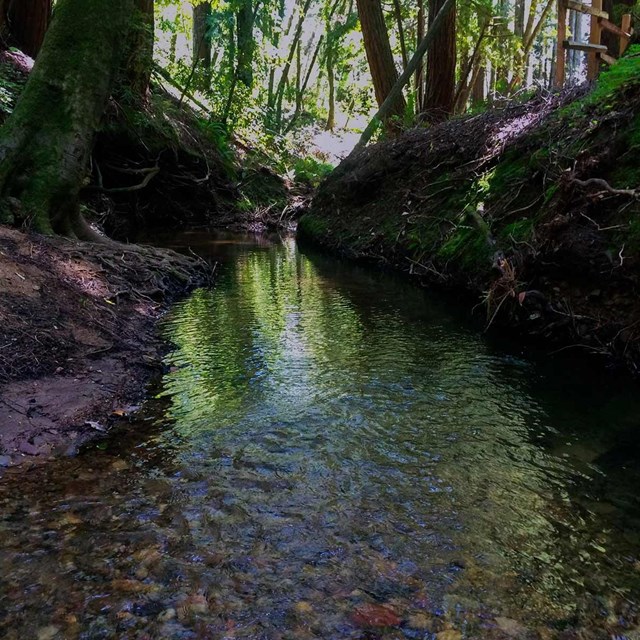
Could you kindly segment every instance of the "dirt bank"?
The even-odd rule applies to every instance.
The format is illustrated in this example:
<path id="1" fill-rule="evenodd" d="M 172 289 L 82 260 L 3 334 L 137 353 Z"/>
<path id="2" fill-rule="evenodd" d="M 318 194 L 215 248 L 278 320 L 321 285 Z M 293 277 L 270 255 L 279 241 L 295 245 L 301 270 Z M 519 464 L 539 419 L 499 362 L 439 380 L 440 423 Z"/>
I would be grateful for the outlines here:
<path id="1" fill-rule="evenodd" d="M 141 400 L 146 384 L 159 369 L 162 342 L 154 329 L 158 318 L 172 301 L 189 289 L 209 282 L 213 276 L 210 264 L 165 250 L 116 244 L 97 245 L 31 235 L 0 226 L 0 468 L 26 461 L 40 461 L 55 455 L 73 453 L 80 444 L 107 431 L 113 419 L 122 417 Z"/>
<path id="2" fill-rule="evenodd" d="M 428 129 L 414 129 L 394 140 L 383 142 L 347 159 L 321 187 L 299 226 L 300 237 L 356 258 L 368 260 L 410 273 L 425 284 L 467 292 L 475 312 L 484 314 L 486 325 L 506 327 L 541 338 L 551 351 L 566 348 L 584 349 L 607 356 L 637 372 L 640 367 L 640 304 L 638 294 L 640 278 L 640 169 L 637 161 L 640 142 L 640 48 L 632 47 L 630 54 L 601 76 L 595 88 L 554 96 L 540 96 L 527 103 L 450 122 Z"/>

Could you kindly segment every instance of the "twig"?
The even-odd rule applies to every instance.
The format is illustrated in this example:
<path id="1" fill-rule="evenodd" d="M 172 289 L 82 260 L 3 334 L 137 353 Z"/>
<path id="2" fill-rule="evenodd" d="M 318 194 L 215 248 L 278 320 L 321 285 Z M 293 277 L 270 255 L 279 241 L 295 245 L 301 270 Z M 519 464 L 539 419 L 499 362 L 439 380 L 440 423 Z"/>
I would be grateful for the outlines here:
<path id="1" fill-rule="evenodd" d="M 586 188 L 593 186 L 597 186 L 614 195 L 631 197 L 636 198 L 640 198 L 640 187 L 633 189 L 621 189 L 613 188 L 606 180 L 598 178 L 591 178 L 583 181 L 576 178 L 574 178 L 570 181 L 580 187 Z"/>

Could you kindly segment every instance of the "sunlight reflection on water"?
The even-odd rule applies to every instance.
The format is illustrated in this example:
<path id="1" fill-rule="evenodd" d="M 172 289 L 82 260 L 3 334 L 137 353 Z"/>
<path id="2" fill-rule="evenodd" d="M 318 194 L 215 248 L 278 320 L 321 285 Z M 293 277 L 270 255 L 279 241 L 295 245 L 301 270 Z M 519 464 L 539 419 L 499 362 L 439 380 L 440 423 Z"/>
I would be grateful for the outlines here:
<path id="1" fill-rule="evenodd" d="M 563 377 L 541 363 L 500 351 L 425 293 L 394 279 L 325 258 L 303 256 L 292 241 L 222 244 L 229 260 L 215 289 L 198 291 L 174 309 L 163 328 L 177 348 L 170 355 L 152 426 L 135 425 L 105 447 L 38 471 L 29 478 L 0 485 L 1 615 L 8 638 L 36 637 L 50 626 L 63 638 L 308 638 L 494 638 L 611 637 L 637 624 L 639 481 L 635 432 L 638 402 L 631 392 Z M 209 244 L 206 250 L 218 253 L 222 245 Z"/>

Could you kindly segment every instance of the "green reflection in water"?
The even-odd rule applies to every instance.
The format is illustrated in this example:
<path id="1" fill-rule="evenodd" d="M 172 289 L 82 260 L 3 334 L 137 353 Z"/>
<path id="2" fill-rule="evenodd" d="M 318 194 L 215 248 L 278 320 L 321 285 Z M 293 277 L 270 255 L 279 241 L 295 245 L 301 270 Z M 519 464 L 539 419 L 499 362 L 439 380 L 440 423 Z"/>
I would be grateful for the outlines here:
<path id="1" fill-rule="evenodd" d="M 335 520 L 345 526 L 347 518 L 369 520 L 364 529 L 375 529 L 389 555 L 440 570 L 461 566 L 465 569 L 447 590 L 447 598 L 520 616 L 523 607 L 531 617 L 569 619 L 582 607 L 593 608 L 598 597 L 615 587 L 614 592 L 630 597 L 637 584 L 629 562 L 610 558 L 612 548 L 621 546 L 612 531 L 573 499 L 592 480 L 589 471 L 539 446 L 557 431 L 552 409 L 532 396 L 530 387 L 541 374 L 527 362 L 490 353 L 484 342 L 429 303 L 419 291 L 374 277 L 319 270 L 288 243 L 265 251 L 240 253 L 216 291 L 199 293 L 176 311 L 167 330 L 180 349 L 170 360 L 177 368 L 167 379 L 165 394 L 173 399 L 170 413 L 180 433 L 193 439 L 194 431 L 207 431 L 219 447 L 243 447 L 256 464 L 295 467 L 299 456 L 312 456 L 310 463 L 326 484 L 322 499 L 308 493 L 318 477 L 306 475 L 295 478 L 310 510 L 340 507 Z M 285 424 L 286 442 L 274 449 L 264 435 Z M 573 420 L 589 422 L 588 406 L 571 408 Z M 308 452 L 298 440 L 318 438 L 321 445 Z M 335 502 L 323 498 L 336 492 Z"/>
<path id="2" fill-rule="evenodd" d="M 46 637 L 53 627 L 64 638 L 374 638 L 480 638 L 625 638 L 638 624 L 640 524 L 637 420 L 639 404 L 636 391 L 565 373 L 534 359 L 514 356 L 485 340 L 442 304 L 400 281 L 325 258 L 300 254 L 293 243 L 264 241 L 226 245 L 227 261 L 216 289 L 199 291 L 174 309 L 163 328 L 177 348 L 169 356 L 153 427 L 141 421 L 100 448 L 0 484 L 0 634 L 9 638 Z M 390 628 L 364 628 L 384 605 L 397 616 Z M 220 243 L 199 247 L 218 253 Z"/>

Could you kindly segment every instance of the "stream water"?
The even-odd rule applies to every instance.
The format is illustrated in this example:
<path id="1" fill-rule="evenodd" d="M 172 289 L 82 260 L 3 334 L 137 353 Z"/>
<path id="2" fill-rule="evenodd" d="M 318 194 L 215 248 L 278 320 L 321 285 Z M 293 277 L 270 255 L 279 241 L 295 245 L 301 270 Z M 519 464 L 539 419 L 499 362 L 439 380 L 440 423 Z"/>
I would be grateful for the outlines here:
<path id="1" fill-rule="evenodd" d="M 0 636 L 8 639 L 189 638 L 303 639 L 312 638 L 629 638 L 639 638 L 640 566 L 640 399 L 636 388 L 547 359 L 489 341 L 447 304 L 396 278 L 299 251 L 292 240 L 210 238 L 199 242 L 199 252 L 222 259 L 221 278 L 214 290 L 200 290 L 175 308 L 163 326 L 174 345 L 158 395 L 138 420 L 78 456 L 4 478 L 0 483 Z"/>

